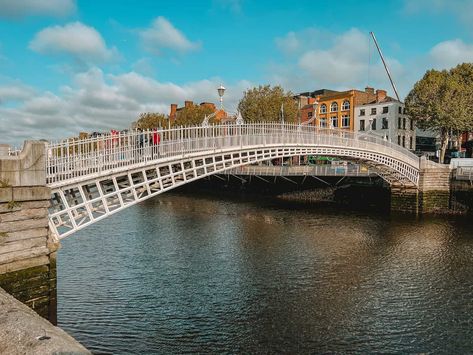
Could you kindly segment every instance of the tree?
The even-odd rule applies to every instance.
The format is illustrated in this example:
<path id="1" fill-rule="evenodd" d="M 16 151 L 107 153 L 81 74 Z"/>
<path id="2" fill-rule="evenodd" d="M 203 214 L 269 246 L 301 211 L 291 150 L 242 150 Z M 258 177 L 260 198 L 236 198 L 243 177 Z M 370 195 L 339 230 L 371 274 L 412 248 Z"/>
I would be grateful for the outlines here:
<path id="1" fill-rule="evenodd" d="M 439 161 L 443 163 L 446 149 L 453 133 L 471 130 L 473 127 L 473 90 L 471 86 L 473 82 L 473 66 L 462 64 L 448 71 L 429 70 L 420 81 L 417 82 L 406 98 L 405 103 L 407 111 L 411 118 L 417 121 L 418 127 L 432 130 L 440 134 L 441 144 Z"/>
<path id="2" fill-rule="evenodd" d="M 151 129 L 159 127 L 168 127 L 169 123 L 169 120 L 167 116 L 163 114 L 159 113 L 153 113 L 150 112 L 146 113 L 142 113 L 139 115 L 139 119 L 133 124 L 134 128 L 145 129 Z"/>
<path id="3" fill-rule="evenodd" d="M 247 90 L 238 105 L 238 109 L 246 122 L 272 122 L 279 121 L 281 116 L 281 108 L 283 105 L 284 117 L 285 122 L 297 122 L 298 108 L 296 100 L 292 97 L 295 96 L 290 92 L 285 92 L 281 86 L 272 87 L 268 85 L 257 87 Z"/>
<path id="4" fill-rule="evenodd" d="M 205 117 L 213 113 L 214 113 L 214 109 L 206 105 L 195 105 L 193 104 L 178 110 L 176 116 L 175 124 L 180 125 L 186 126 L 195 125 L 201 125 Z"/>

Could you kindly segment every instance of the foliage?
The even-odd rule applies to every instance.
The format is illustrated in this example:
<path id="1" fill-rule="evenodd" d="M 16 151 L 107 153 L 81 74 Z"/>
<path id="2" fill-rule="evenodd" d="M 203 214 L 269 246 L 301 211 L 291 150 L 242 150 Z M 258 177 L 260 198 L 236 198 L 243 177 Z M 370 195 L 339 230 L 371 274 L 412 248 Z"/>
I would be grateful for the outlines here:
<path id="1" fill-rule="evenodd" d="M 296 100 L 294 100 L 292 92 L 285 92 L 283 88 L 280 86 L 271 87 L 270 85 L 256 87 L 247 90 L 239 103 L 238 108 L 246 122 L 271 122 L 280 121 L 281 117 L 281 108 L 283 105 L 284 119 L 285 122 L 297 122 L 298 109 Z"/>
<path id="2" fill-rule="evenodd" d="M 204 105 L 189 105 L 191 106 L 184 107 L 177 111 L 176 116 L 175 124 L 184 126 L 197 125 L 201 125 L 205 117 L 206 116 L 210 115 L 215 112 L 211 107 Z"/>
<path id="3" fill-rule="evenodd" d="M 423 78 L 415 84 L 405 100 L 406 109 L 411 118 L 417 121 L 418 127 L 435 131 L 439 133 L 441 138 L 441 150 L 440 161 L 443 162 L 445 152 L 452 134 L 473 129 L 473 64 L 462 64 L 448 71 L 446 70 L 441 71 L 433 70 L 427 71 Z"/>
<path id="4" fill-rule="evenodd" d="M 163 114 L 159 113 L 153 113 L 150 112 L 146 113 L 140 113 L 139 118 L 136 123 L 135 123 L 133 128 L 147 129 L 151 129 L 159 127 L 168 127 L 169 123 L 169 120 L 167 116 Z"/>

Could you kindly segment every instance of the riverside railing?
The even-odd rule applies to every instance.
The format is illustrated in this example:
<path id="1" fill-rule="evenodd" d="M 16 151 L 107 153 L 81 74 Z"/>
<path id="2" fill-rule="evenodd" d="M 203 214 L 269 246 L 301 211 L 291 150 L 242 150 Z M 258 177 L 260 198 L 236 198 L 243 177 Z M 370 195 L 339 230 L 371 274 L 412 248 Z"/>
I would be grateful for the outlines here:
<path id="1" fill-rule="evenodd" d="M 351 148 L 385 155 L 403 162 L 411 166 L 415 169 L 419 169 L 419 158 L 405 148 L 369 134 L 360 134 L 341 129 L 320 128 L 313 126 L 304 126 L 296 124 L 266 123 L 201 126 L 141 131 L 133 131 L 105 134 L 97 137 L 84 139 L 70 139 L 49 143 L 47 150 L 47 183 L 52 184 L 89 175 L 141 164 L 156 160 L 181 156 L 194 153 L 209 151 L 256 148 L 275 145 L 298 146 L 308 146 L 312 145 L 332 147 Z"/>

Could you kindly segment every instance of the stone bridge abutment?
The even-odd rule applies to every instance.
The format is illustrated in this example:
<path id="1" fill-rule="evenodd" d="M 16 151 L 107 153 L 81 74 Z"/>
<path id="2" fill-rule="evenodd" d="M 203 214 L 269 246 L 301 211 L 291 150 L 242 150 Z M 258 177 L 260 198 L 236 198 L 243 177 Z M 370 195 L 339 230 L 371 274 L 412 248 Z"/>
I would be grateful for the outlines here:
<path id="1" fill-rule="evenodd" d="M 0 147 L 0 287 L 47 319 L 56 325 L 56 252 L 60 244 L 50 232 L 49 226 L 48 209 L 50 205 L 51 191 L 46 185 L 45 157 L 45 142 L 27 141 L 21 153 L 17 155 L 8 155 L 8 149 L 5 145 Z"/>

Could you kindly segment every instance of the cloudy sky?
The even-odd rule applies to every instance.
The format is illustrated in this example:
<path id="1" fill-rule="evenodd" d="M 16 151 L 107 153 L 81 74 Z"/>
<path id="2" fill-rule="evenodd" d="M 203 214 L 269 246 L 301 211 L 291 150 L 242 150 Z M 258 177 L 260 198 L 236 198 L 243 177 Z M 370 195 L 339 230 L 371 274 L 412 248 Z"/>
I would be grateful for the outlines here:
<path id="1" fill-rule="evenodd" d="M 430 68 L 449 68 L 461 62 L 473 62 L 473 0 L 347 0 L 341 1 L 319 0 L 278 1 L 254 0 L 40 0 L 0 0 L 0 143 L 19 145 L 26 139 L 50 138 L 55 139 L 76 135 L 81 131 L 105 131 L 125 128 L 142 112 L 169 112 L 170 103 L 182 104 L 184 100 L 218 102 L 216 89 L 221 83 L 227 87 L 226 107 L 233 110 L 245 89 L 260 84 L 279 84 L 294 92 L 325 88 L 338 89 L 363 88 L 367 85 L 386 89 L 393 94 L 373 44 L 369 40 L 369 31 L 374 31 L 388 61 L 400 94 L 404 97 L 416 81 Z"/>

